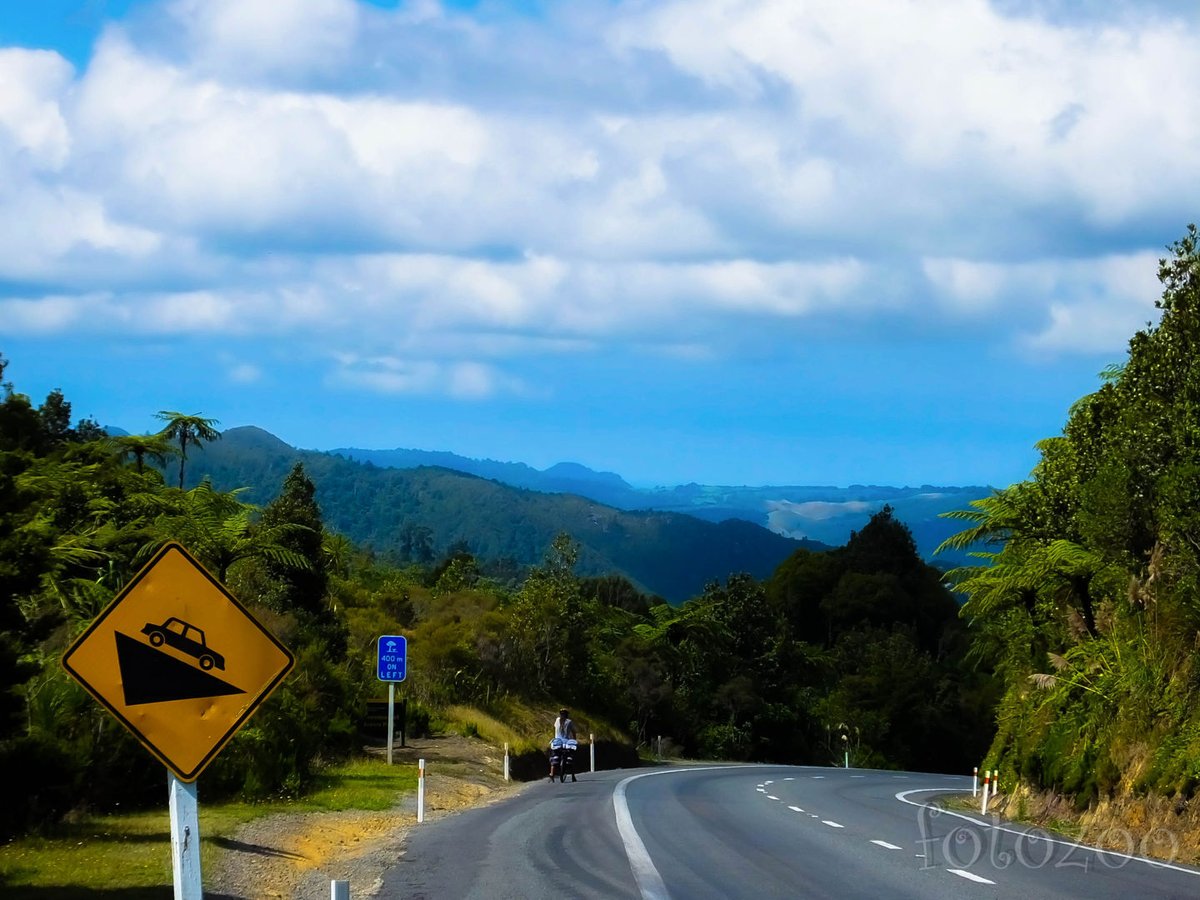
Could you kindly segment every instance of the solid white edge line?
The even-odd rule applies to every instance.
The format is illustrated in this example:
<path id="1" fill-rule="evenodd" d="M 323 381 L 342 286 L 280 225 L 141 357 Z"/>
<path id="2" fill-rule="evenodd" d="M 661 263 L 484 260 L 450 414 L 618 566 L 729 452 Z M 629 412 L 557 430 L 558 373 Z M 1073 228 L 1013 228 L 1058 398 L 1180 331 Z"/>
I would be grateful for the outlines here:
<path id="1" fill-rule="evenodd" d="M 1171 863 L 1070 841 L 1057 839 L 1044 834 L 1037 834 L 1036 838 L 1047 842 L 1122 858 L 1143 863 L 1153 867 L 1170 869 L 1194 876 L 1200 876 L 1200 870 L 1182 867 Z M 963 819 L 984 828 L 992 828 L 1016 835 L 1032 836 L 1030 831 L 1001 826 L 964 814 L 907 799 L 908 794 L 935 791 L 945 793 L 962 792 L 957 788 L 940 787 L 936 788 L 915 789 L 895 794 L 895 798 L 901 802 L 921 808 L 936 809 L 939 813 Z"/>
<path id="2" fill-rule="evenodd" d="M 643 900 L 670 900 L 670 895 L 633 823 L 625 797 L 627 786 L 632 782 L 642 778 L 691 772 L 755 768 L 751 765 L 687 767 L 644 773 L 628 777 L 617 784 L 613 793 L 613 800 L 616 822 L 636 884 Z"/>
<path id="3" fill-rule="evenodd" d="M 946 871 L 977 883 L 992 885 L 997 884 L 995 882 L 965 870 L 957 869 L 949 869 Z"/>
<path id="4" fill-rule="evenodd" d="M 618 784 L 614 790 L 613 799 L 616 822 L 636 884 L 643 900 L 669 900 L 670 896 L 661 877 L 650 858 L 645 846 L 632 822 L 625 796 L 627 785 L 636 779 L 657 773 L 646 773 L 625 779 Z"/>

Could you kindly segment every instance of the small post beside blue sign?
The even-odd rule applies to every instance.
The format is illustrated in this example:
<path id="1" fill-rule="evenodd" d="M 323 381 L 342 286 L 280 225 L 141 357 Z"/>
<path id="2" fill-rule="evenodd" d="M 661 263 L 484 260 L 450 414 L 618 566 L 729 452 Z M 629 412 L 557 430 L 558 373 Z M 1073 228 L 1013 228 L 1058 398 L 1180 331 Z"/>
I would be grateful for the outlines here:
<path id="1" fill-rule="evenodd" d="M 391 636 L 385 635 L 378 638 L 378 657 L 377 676 L 378 680 L 386 682 L 403 682 L 406 677 L 406 638 L 402 636 Z"/>

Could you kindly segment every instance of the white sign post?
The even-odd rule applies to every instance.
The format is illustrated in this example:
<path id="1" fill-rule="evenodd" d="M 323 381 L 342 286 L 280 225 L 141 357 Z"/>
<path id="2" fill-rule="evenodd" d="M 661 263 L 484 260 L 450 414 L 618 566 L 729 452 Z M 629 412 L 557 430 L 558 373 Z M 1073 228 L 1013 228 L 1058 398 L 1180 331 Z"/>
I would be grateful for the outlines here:
<path id="1" fill-rule="evenodd" d="M 183 782 L 169 771 L 168 776 L 172 859 L 174 878 L 174 900 L 203 900 L 200 860 L 200 839 L 198 823 L 198 808 L 196 784 Z"/>
<path id="2" fill-rule="evenodd" d="M 388 711 L 387 734 L 387 762 L 389 766 L 393 764 L 394 724 L 395 682 L 389 682 Z"/>

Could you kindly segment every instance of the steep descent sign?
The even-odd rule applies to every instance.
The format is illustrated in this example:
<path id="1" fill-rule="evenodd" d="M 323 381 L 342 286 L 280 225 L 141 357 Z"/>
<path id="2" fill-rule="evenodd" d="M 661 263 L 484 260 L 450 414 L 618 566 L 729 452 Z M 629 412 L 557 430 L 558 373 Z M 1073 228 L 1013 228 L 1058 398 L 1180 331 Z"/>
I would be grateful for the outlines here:
<path id="1" fill-rule="evenodd" d="M 63 667 L 183 781 L 193 781 L 294 666 L 294 656 L 179 544 L 167 543 L 72 645 L 63 658 Z"/>

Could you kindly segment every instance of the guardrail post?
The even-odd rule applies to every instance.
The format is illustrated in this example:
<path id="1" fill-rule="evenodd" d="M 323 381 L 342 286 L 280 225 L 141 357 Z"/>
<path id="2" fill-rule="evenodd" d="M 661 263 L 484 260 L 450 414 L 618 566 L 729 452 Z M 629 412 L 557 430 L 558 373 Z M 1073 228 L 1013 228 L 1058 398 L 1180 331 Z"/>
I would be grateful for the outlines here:
<path id="1" fill-rule="evenodd" d="M 417 823 L 423 823 L 424 819 L 425 783 L 425 759 L 419 759 L 418 784 L 417 809 Z"/>

